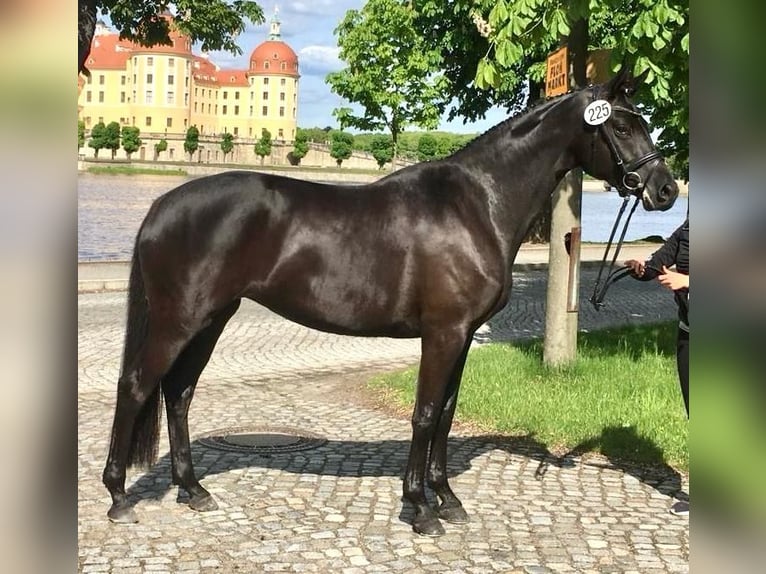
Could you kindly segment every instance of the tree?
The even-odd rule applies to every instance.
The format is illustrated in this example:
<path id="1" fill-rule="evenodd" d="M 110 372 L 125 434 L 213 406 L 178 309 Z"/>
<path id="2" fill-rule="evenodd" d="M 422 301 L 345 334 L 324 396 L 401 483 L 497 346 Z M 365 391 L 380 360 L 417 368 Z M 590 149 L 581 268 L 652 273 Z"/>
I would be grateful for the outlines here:
<path id="1" fill-rule="evenodd" d="M 297 165 L 303 157 L 305 157 L 309 150 L 307 130 L 298 129 L 296 135 L 293 149 L 289 154 L 292 162 Z"/>
<path id="2" fill-rule="evenodd" d="M 341 131 L 333 131 L 331 135 L 330 155 L 336 160 L 338 167 L 341 167 L 343 161 L 351 156 L 353 149 L 353 135 L 349 133 Z"/>
<path id="3" fill-rule="evenodd" d="M 327 143 L 329 139 L 329 132 L 332 130 L 330 129 L 316 127 L 311 128 L 299 128 L 297 133 L 305 133 L 307 141 L 317 143 Z"/>
<path id="4" fill-rule="evenodd" d="M 232 151 L 234 146 L 233 141 L 234 138 L 232 134 L 227 132 L 223 134 L 220 144 L 223 154 L 223 161 L 225 164 L 226 156 Z"/>
<path id="5" fill-rule="evenodd" d="M 179 31 L 189 36 L 194 43 L 200 42 L 202 51 L 226 50 L 237 56 L 242 52 L 235 42 L 237 35 L 244 31 L 246 19 L 256 25 L 264 22 L 263 10 L 256 2 L 245 0 L 230 2 L 226 0 L 178 0 L 171 2 L 167 0 L 79 0 L 78 23 L 78 71 L 89 74 L 85 65 L 95 29 L 98 12 L 109 17 L 112 23 L 120 32 L 120 38 L 134 41 L 143 46 L 172 45 L 169 35 L 170 22 L 163 16 L 172 4 L 178 17 L 174 22 Z"/>
<path id="6" fill-rule="evenodd" d="M 418 144 L 418 157 L 419 161 L 427 161 L 435 158 L 438 151 L 436 138 L 432 135 L 428 133 L 424 133 L 419 139 Z"/>
<path id="7" fill-rule="evenodd" d="M 139 149 L 143 143 L 139 136 L 140 132 L 139 128 L 134 126 L 124 126 L 122 129 L 122 146 L 129 160 L 132 154 Z"/>
<path id="8" fill-rule="evenodd" d="M 193 155 L 197 150 L 199 146 L 199 129 L 194 125 L 188 128 L 186 134 L 184 142 L 184 151 L 190 155 L 189 161 L 192 161 Z"/>
<path id="9" fill-rule="evenodd" d="M 438 126 L 441 110 L 438 105 L 445 80 L 441 73 L 434 73 L 440 61 L 440 52 L 427 42 L 413 26 L 417 13 L 411 2 L 405 3 L 399 0 L 370 0 L 359 10 L 349 10 L 335 31 L 341 51 L 339 56 L 349 65 L 344 70 L 327 75 L 327 82 L 333 91 L 350 102 L 360 104 L 365 110 L 358 114 L 348 107 L 337 108 L 333 112 L 343 129 L 348 126 L 364 130 L 388 130 L 392 137 L 394 168 L 398 152 L 398 138 L 408 124 L 413 124 L 430 130 Z"/>
<path id="10" fill-rule="evenodd" d="M 104 135 L 104 148 L 111 150 L 111 158 L 114 159 L 116 152 L 120 146 L 120 126 L 118 122 L 113 121 L 106 125 Z"/>
<path id="11" fill-rule="evenodd" d="M 88 142 L 88 146 L 94 149 L 94 155 L 97 159 L 98 157 L 99 150 L 105 148 L 106 127 L 102 120 L 96 124 L 94 126 L 91 131 L 91 137 Z"/>
<path id="12" fill-rule="evenodd" d="M 167 150 L 168 146 L 167 140 L 163 138 L 158 142 L 154 144 L 155 158 L 155 162 L 159 158 L 159 154 Z"/>
<path id="13" fill-rule="evenodd" d="M 393 143 L 391 137 L 383 135 L 376 135 L 371 139 L 370 151 L 375 159 L 380 169 L 384 168 L 384 165 L 392 160 L 393 154 Z"/>
<path id="14" fill-rule="evenodd" d="M 572 34 L 583 37 L 588 49 L 611 49 L 611 70 L 616 70 L 624 60 L 636 75 L 648 69 L 647 88 L 639 92 L 636 99 L 655 126 L 661 129 L 658 141 L 659 150 L 666 155 L 676 154 L 679 162 L 688 165 L 688 89 L 689 23 L 688 0 L 573 0 L 567 3 L 556 0 L 458 0 L 448 3 L 427 0 L 419 4 L 419 16 L 414 23 L 427 42 L 440 48 L 442 57 L 440 69 L 448 79 L 443 101 L 458 101 L 449 114 L 450 120 L 458 114 L 475 120 L 494 104 L 505 104 L 514 109 L 537 100 L 544 77 L 546 56 Z M 581 52 L 575 58 L 585 58 Z"/>
<path id="15" fill-rule="evenodd" d="M 260 139 L 255 145 L 254 151 L 261 159 L 261 165 L 263 165 L 265 157 L 271 154 L 272 150 L 272 136 L 269 130 L 264 128 Z"/>
<path id="16" fill-rule="evenodd" d="M 85 142 L 85 124 L 83 120 L 78 120 L 78 150 L 84 146 Z"/>

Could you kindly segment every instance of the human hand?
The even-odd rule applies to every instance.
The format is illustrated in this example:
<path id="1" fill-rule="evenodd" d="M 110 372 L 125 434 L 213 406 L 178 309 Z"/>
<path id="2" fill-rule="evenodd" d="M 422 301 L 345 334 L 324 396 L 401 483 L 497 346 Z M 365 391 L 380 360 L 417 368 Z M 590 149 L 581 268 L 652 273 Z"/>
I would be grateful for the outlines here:
<path id="1" fill-rule="evenodd" d="M 689 276 L 670 270 L 665 266 L 663 265 L 662 270 L 662 274 L 657 277 L 660 284 L 674 291 L 684 288 L 689 288 Z"/>
<path id="2" fill-rule="evenodd" d="M 639 277 L 639 278 L 643 276 L 645 269 L 644 263 L 637 260 L 630 259 L 624 262 L 625 266 L 630 268 L 634 276 Z"/>

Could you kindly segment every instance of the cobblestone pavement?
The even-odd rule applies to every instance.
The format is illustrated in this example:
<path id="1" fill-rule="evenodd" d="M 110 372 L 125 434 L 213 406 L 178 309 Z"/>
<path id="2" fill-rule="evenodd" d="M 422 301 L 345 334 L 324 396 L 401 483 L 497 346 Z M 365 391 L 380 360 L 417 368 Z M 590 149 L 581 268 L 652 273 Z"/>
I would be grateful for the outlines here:
<path id="1" fill-rule="evenodd" d="M 674 496 L 688 492 L 687 480 L 670 469 L 636 469 L 596 457 L 560 459 L 532 441 L 454 429 L 450 439 L 450 482 L 472 518 L 466 526 L 445 525 L 447 534 L 437 539 L 418 537 L 410 527 L 411 509 L 401 501 L 401 481 L 409 448 L 410 428 L 408 417 L 381 412 L 358 398 L 363 381 L 376 371 L 415 363 L 419 356 L 419 341 L 344 337 L 316 332 L 288 322 L 257 305 L 246 301 L 227 327 L 198 386 L 190 415 L 193 457 L 198 476 L 219 503 L 219 510 L 202 514 L 188 509 L 184 493 L 171 485 L 167 438 L 163 431 L 159 462 L 147 471 L 129 469 L 128 486 L 141 522 L 129 526 L 112 524 L 105 517 L 111 500 L 99 480 L 108 446 L 122 342 L 125 293 L 79 295 L 79 563 L 81 572 L 337 572 L 348 574 L 368 572 L 541 573 L 551 572 L 622 573 L 688 572 L 689 521 L 667 513 Z M 606 308 L 597 314 L 583 298 L 579 326 L 588 330 L 609 325 L 672 318 L 676 310 L 670 296 L 655 285 L 624 280 L 613 288 Z M 484 328 L 476 341 L 503 340 L 542 334 L 545 300 L 545 272 L 517 273 L 510 305 Z M 268 455 L 217 450 L 199 441 L 223 429 L 267 426 L 303 429 L 327 439 L 314 449 Z M 593 270 L 582 273 L 583 291 L 593 283 Z"/>

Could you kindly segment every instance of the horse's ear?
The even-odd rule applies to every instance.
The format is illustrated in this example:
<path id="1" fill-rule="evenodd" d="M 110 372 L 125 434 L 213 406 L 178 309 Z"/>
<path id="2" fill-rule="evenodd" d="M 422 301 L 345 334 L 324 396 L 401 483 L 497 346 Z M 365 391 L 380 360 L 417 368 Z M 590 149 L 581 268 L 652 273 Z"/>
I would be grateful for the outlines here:
<path id="1" fill-rule="evenodd" d="M 649 71 L 648 67 L 643 73 L 638 76 L 633 76 L 629 66 L 628 67 L 624 62 L 620 69 L 614 77 L 608 82 L 607 86 L 608 92 L 611 98 L 621 95 L 632 97 L 645 80 Z"/>

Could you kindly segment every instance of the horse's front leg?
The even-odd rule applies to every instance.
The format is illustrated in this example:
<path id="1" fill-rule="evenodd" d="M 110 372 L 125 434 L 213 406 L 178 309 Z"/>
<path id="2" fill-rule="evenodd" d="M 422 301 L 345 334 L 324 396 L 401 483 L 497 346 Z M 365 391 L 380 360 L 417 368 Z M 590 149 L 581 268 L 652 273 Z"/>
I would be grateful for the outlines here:
<path id="1" fill-rule="evenodd" d="M 458 394 L 464 367 L 471 341 L 472 335 L 467 338 L 463 349 L 455 365 L 448 384 L 443 409 L 436 428 L 431 445 L 428 478 L 429 486 L 434 490 L 441 501 L 438 511 L 438 517 L 452 524 L 464 524 L 468 522 L 468 516 L 461 503 L 448 484 L 447 469 L 447 443 L 456 407 Z"/>
<path id="2" fill-rule="evenodd" d="M 434 436 L 444 404 L 446 390 L 455 365 L 459 359 L 465 345 L 466 337 L 466 329 L 452 328 L 424 330 L 422 341 L 422 354 L 418 378 L 416 400 L 412 418 L 413 433 L 408 463 L 404 478 L 403 493 L 406 500 L 413 504 L 415 511 L 413 522 L 413 531 L 428 536 L 440 536 L 445 532 L 435 511 L 427 504 L 424 481 L 429 446 Z"/>

